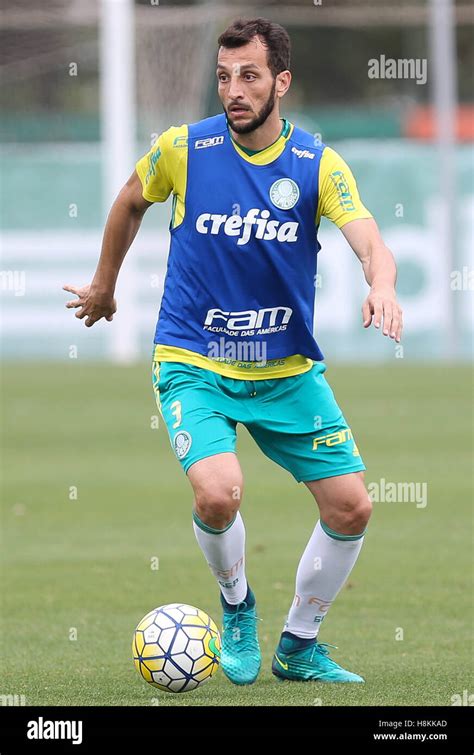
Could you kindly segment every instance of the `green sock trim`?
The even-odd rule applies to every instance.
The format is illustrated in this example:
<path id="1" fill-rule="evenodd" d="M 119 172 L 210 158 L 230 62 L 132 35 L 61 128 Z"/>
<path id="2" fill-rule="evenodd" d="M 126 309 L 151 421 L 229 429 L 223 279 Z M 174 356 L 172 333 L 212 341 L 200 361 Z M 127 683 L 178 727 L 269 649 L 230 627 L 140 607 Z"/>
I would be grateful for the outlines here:
<path id="1" fill-rule="evenodd" d="M 193 519 L 195 523 L 200 529 L 209 534 L 221 534 L 227 531 L 232 525 L 235 521 L 237 514 L 237 512 L 229 524 L 225 528 L 221 529 L 213 528 L 205 524 L 199 517 L 195 511 L 193 511 Z"/>
<path id="2" fill-rule="evenodd" d="M 357 540 L 361 538 L 366 534 L 367 528 L 365 528 L 363 532 L 359 534 L 355 535 L 346 535 L 338 533 L 333 530 L 320 519 L 320 523 L 323 530 L 326 534 L 334 539 L 338 540 L 347 541 L 352 541 Z"/>

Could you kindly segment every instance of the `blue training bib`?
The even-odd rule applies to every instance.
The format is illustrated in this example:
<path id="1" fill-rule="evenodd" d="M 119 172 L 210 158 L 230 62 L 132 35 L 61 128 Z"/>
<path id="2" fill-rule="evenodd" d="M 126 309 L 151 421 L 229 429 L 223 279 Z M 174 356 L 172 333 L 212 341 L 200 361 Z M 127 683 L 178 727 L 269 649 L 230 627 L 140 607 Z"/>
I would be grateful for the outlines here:
<path id="1" fill-rule="evenodd" d="M 228 342 L 265 341 L 267 359 L 276 359 L 298 354 L 317 360 L 324 358 L 313 336 L 315 285 L 319 245 L 315 222 L 318 199 L 319 166 L 324 144 L 315 146 L 313 136 L 297 128 L 287 140 L 282 154 L 269 165 L 255 165 L 244 159 L 233 146 L 225 118 L 223 114 L 190 125 L 188 132 L 188 166 L 184 221 L 177 227 L 170 228 L 171 240 L 164 291 L 154 342 L 179 347 L 209 356 L 216 341 L 223 337 Z"/>

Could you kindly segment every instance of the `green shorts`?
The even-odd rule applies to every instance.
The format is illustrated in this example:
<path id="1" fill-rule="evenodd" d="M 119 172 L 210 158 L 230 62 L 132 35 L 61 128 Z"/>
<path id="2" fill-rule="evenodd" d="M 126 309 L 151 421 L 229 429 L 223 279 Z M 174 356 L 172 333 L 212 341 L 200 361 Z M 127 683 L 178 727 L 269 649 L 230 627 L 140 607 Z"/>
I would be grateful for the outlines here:
<path id="1" fill-rule="evenodd" d="M 194 365 L 174 362 L 153 362 L 153 385 L 158 405 L 167 427 L 172 447 L 185 472 L 197 461 L 224 452 L 236 452 L 236 424 L 242 423 L 266 456 L 290 472 L 298 482 L 316 480 L 366 470 L 350 430 L 323 374 L 327 366 L 317 361 L 308 372 L 289 377 L 254 381 L 230 378 Z"/>

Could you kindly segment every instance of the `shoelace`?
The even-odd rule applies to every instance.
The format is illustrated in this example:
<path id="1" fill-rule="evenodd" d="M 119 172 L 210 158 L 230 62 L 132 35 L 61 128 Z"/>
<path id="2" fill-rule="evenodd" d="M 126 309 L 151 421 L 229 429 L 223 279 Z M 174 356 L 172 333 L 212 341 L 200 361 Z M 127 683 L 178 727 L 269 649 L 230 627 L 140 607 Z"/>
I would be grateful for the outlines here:
<path id="1" fill-rule="evenodd" d="M 240 649 L 251 650 L 255 650 L 255 639 L 253 633 L 256 621 L 261 621 L 260 618 L 246 612 L 246 604 L 239 604 L 235 613 L 227 616 L 226 626 L 224 634 L 224 642 L 239 643 Z M 239 635 L 234 637 L 235 629 L 239 629 Z"/>
<path id="2" fill-rule="evenodd" d="M 317 652 L 323 656 L 328 657 L 330 652 L 328 648 L 332 647 L 333 648 L 338 649 L 338 647 L 329 643 L 320 643 L 316 642 L 314 646 L 309 660 L 312 662 L 315 653 Z M 337 664 L 330 658 L 327 659 L 336 666 Z"/>

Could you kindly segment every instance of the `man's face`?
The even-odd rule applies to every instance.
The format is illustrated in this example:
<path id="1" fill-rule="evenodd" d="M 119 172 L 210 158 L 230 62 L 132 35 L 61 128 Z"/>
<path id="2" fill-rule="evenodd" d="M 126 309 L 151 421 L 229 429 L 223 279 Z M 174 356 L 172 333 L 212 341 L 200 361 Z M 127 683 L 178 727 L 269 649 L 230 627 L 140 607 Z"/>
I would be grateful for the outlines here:
<path id="1" fill-rule="evenodd" d="M 267 51 L 260 39 L 256 36 L 247 44 L 238 48 L 219 48 L 217 65 L 218 93 L 230 126 L 234 132 L 242 134 L 250 133 L 263 124 L 274 109 L 276 98 L 276 87 L 279 79 L 274 79 L 267 62 Z"/>

